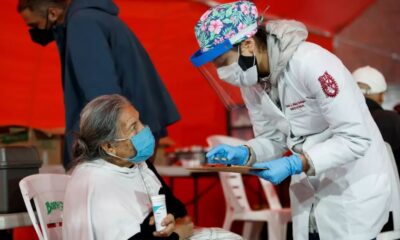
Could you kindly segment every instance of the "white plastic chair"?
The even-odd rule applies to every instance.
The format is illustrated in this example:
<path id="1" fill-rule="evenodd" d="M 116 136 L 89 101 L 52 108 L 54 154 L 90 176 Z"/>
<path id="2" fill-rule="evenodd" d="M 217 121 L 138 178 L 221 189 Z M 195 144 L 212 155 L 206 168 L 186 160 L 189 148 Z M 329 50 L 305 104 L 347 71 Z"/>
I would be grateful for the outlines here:
<path id="1" fill-rule="evenodd" d="M 243 236 L 246 239 L 254 239 L 258 238 L 260 233 L 263 222 L 268 222 L 268 240 L 281 240 L 286 238 L 287 223 L 291 221 L 291 210 L 287 208 L 282 208 L 282 207 L 277 194 L 273 186 L 268 181 L 261 180 L 262 185 L 266 195 L 270 208 L 259 210 L 252 210 L 249 205 L 244 186 L 241 174 L 237 173 L 220 172 L 219 174 L 223 190 L 226 203 L 226 211 L 223 229 L 230 230 L 233 221 L 237 220 L 244 221 Z M 234 146 L 242 145 L 246 143 L 243 140 L 226 136 L 218 135 L 207 137 L 207 142 L 211 148 L 220 144 L 228 144 Z"/>
<path id="2" fill-rule="evenodd" d="M 384 232 L 378 235 L 377 239 L 380 240 L 391 240 L 400 239 L 400 180 L 396 163 L 392 150 L 389 144 L 385 143 L 388 152 L 391 160 L 391 170 L 389 174 L 390 179 L 391 183 L 392 194 L 392 198 L 390 210 L 392 212 L 394 231 Z"/>
<path id="3" fill-rule="evenodd" d="M 63 203 L 66 186 L 70 177 L 69 175 L 61 174 L 35 174 L 22 179 L 19 184 L 20 188 L 26 207 L 35 230 L 40 240 L 50 240 L 62 239 L 62 219 Z M 36 209 L 36 214 L 33 210 L 31 202 L 32 198 Z M 39 220 L 40 226 L 39 228 L 38 220 Z"/>

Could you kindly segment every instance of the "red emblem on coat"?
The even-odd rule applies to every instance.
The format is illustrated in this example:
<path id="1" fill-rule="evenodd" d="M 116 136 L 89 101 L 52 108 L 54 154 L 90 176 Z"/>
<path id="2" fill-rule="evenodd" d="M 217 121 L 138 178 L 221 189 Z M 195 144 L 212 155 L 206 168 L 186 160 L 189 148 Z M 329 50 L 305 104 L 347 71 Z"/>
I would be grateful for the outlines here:
<path id="1" fill-rule="evenodd" d="M 339 92 L 339 88 L 337 83 L 333 77 L 326 71 L 325 72 L 322 76 L 321 75 L 318 79 L 321 85 L 322 89 L 327 97 L 336 97 Z"/>

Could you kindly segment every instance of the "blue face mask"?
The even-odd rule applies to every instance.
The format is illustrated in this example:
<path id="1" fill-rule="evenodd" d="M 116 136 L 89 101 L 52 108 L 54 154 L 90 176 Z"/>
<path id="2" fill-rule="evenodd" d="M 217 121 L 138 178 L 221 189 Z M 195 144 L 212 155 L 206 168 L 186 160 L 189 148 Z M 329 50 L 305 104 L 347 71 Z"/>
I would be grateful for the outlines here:
<path id="1" fill-rule="evenodd" d="M 119 157 L 113 154 L 108 153 L 109 155 L 134 163 L 139 163 L 145 161 L 151 157 L 154 153 L 155 144 L 155 140 L 153 135 L 149 127 L 147 126 L 146 126 L 137 134 L 133 136 L 129 139 L 131 142 L 133 146 L 136 150 L 136 155 L 132 157 L 126 158 Z M 116 139 L 116 141 L 119 141 L 128 140 L 128 139 Z"/>

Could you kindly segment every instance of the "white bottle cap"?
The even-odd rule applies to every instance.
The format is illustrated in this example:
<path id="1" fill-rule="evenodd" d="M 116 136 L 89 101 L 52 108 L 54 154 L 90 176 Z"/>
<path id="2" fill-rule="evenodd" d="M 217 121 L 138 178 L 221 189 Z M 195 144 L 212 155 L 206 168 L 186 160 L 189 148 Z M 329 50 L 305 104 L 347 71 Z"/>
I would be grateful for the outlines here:
<path id="1" fill-rule="evenodd" d="M 154 207 L 154 203 L 158 203 L 160 202 L 165 204 L 165 195 L 155 195 L 151 196 L 151 201 Z"/>

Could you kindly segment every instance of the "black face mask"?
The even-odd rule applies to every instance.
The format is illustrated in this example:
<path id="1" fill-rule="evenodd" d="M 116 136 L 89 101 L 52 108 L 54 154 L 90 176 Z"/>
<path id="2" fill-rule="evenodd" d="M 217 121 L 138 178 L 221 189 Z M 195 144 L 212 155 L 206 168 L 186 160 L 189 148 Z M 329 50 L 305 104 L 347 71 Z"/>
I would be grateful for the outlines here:
<path id="1" fill-rule="evenodd" d="M 56 39 L 54 39 L 53 30 L 43 29 L 31 28 L 33 29 L 29 29 L 29 33 L 33 42 L 37 43 L 43 46 L 45 46 Z"/>
<path id="2" fill-rule="evenodd" d="M 240 67 L 241 67 L 243 71 L 245 71 L 250 68 L 257 64 L 257 58 L 256 60 L 255 56 L 246 56 L 240 55 L 238 59 L 238 63 Z"/>
<path id="3" fill-rule="evenodd" d="M 239 66 L 241 67 L 243 71 L 245 71 L 250 68 L 256 65 L 257 69 L 257 73 L 258 71 L 257 57 L 256 59 L 255 56 L 246 56 L 240 55 L 238 61 Z M 269 73 L 265 74 L 262 74 L 258 73 L 258 82 L 263 82 L 267 81 L 270 74 Z"/>
<path id="4" fill-rule="evenodd" d="M 45 46 L 51 42 L 55 40 L 53 33 L 52 27 L 54 26 L 54 23 L 52 24 L 53 26 L 48 27 L 48 22 L 49 24 L 48 17 L 48 10 L 47 13 L 46 24 L 45 29 L 32 28 L 28 30 L 32 41 L 41 45 L 41 46 Z"/>

